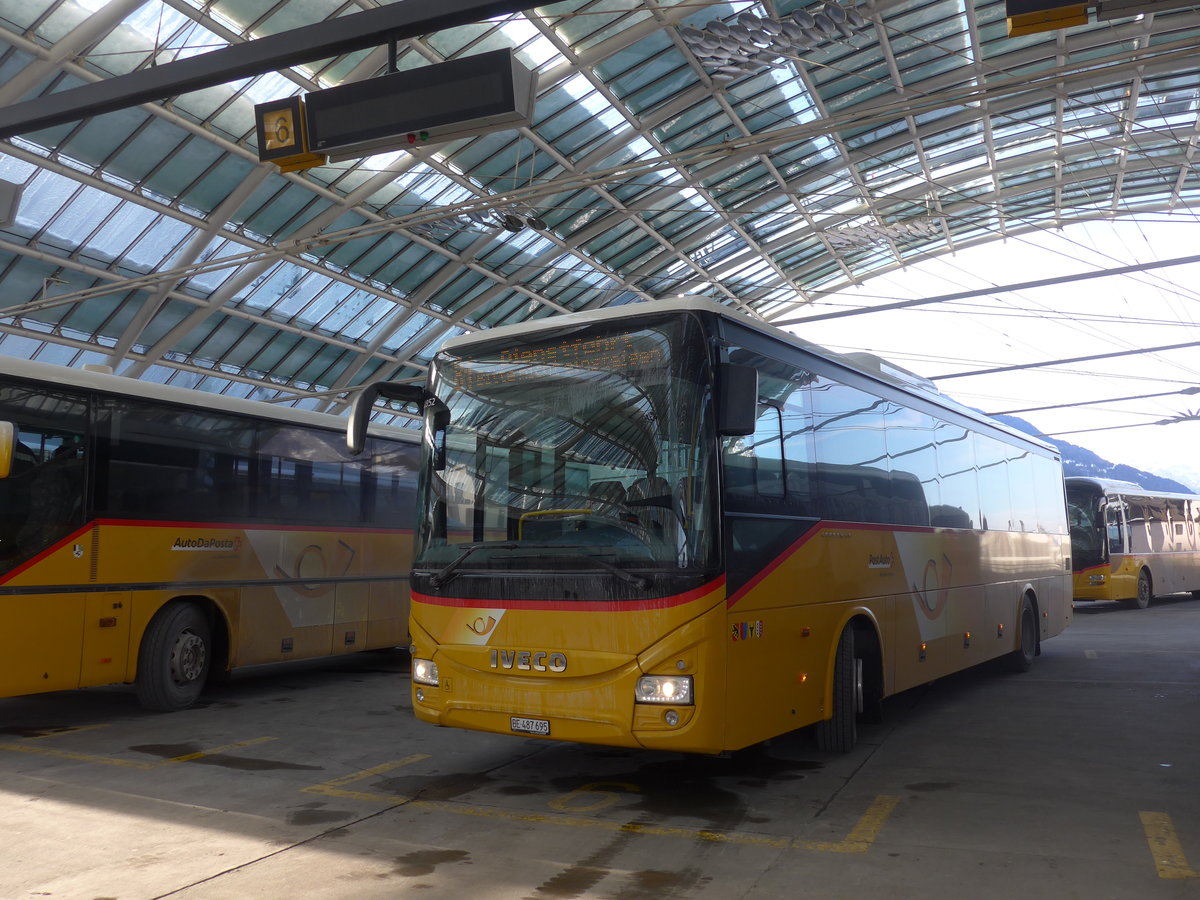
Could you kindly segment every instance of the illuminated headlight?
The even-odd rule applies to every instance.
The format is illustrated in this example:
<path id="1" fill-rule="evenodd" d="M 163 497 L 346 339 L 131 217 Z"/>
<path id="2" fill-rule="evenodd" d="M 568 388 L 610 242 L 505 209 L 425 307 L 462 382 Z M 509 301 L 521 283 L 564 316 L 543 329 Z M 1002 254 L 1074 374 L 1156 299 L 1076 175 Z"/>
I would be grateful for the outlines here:
<path id="1" fill-rule="evenodd" d="M 412 679 L 415 683 L 432 686 L 438 686 L 439 682 L 439 676 L 437 664 L 431 660 L 415 658 L 412 661 Z"/>
<path id="2" fill-rule="evenodd" d="M 1106 580 L 1106 576 L 1102 574 L 1091 574 L 1088 579 L 1089 584 L 1096 585 L 1100 585 L 1104 584 Z"/>
<path id="3" fill-rule="evenodd" d="M 693 701 L 691 676 L 672 676 L 654 675 L 652 676 L 643 676 L 638 679 L 636 690 L 636 702 L 641 703 L 658 704 L 691 705 Z"/>

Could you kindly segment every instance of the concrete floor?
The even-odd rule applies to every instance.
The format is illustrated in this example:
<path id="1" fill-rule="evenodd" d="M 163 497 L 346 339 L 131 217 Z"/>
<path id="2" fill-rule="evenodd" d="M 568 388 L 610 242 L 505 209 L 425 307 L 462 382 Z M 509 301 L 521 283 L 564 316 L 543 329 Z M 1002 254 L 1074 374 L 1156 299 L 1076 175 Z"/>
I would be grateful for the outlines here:
<path id="1" fill-rule="evenodd" d="M 677 898 L 1200 898 L 1200 601 L 1171 597 L 1141 612 L 1112 605 L 1080 606 L 1069 631 L 1047 643 L 1031 672 L 1013 676 L 985 666 L 887 700 L 883 724 L 867 726 L 857 749 L 843 758 L 820 754 L 803 731 L 724 760 L 618 750 L 436 729 L 409 718 L 406 658 L 384 654 L 255 671 L 211 691 L 199 708 L 168 715 L 143 712 L 127 687 L 0 700 L 0 900 L 46 897 L 68 900 L 307 898 L 612 898 L 618 900 Z"/>

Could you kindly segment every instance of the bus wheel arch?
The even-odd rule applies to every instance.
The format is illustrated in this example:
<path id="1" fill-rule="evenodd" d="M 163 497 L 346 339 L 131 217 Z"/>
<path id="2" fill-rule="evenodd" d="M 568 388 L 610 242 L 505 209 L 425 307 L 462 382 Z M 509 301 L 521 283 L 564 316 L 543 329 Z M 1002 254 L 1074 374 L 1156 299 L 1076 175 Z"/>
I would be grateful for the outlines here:
<path id="1" fill-rule="evenodd" d="M 865 713 L 868 720 L 877 720 L 884 691 L 881 645 L 875 623 L 865 615 L 856 615 L 843 626 L 835 652 L 826 695 L 831 717 L 814 724 L 817 746 L 822 752 L 844 753 L 852 749 L 857 740 L 857 722 L 859 715 Z"/>
<path id="2" fill-rule="evenodd" d="M 176 711 L 192 706 L 200 696 L 214 663 L 217 642 L 229 645 L 223 621 L 216 624 L 211 603 L 203 598 L 184 597 L 171 600 L 156 612 L 147 626 L 139 646 L 135 688 L 139 701 L 145 708 L 160 711 Z M 216 633 L 222 635 L 217 641 L 213 640 Z"/>
<path id="3" fill-rule="evenodd" d="M 1148 567 L 1144 565 L 1139 569 L 1135 596 L 1126 601 L 1126 605 L 1131 608 L 1142 609 L 1148 608 L 1153 598 L 1153 576 Z"/>

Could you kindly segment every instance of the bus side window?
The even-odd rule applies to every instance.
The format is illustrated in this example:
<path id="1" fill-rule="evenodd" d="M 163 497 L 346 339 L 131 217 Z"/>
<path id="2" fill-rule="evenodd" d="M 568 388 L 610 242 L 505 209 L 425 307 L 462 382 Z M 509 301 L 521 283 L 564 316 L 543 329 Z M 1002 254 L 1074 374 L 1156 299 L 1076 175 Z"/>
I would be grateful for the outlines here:
<path id="1" fill-rule="evenodd" d="M 781 497 L 784 490 L 782 466 L 782 427 L 780 410 L 776 404 L 760 404 L 754 434 L 743 437 L 726 437 L 724 447 L 725 482 L 727 494 L 748 497 Z"/>
<path id="2" fill-rule="evenodd" d="M 16 536 L 17 546 L 25 556 L 33 555 L 82 524 L 83 500 L 83 435 L 47 435 L 41 436 L 41 444 L 49 456 L 30 472 L 28 503 L 28 515 Z"/>

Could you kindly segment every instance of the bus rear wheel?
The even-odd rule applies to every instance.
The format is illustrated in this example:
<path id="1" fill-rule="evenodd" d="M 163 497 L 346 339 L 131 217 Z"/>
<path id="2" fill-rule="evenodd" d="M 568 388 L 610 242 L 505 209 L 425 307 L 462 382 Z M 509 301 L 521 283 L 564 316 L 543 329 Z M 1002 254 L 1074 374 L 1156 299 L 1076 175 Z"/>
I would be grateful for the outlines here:
<path id="1" fill-rule="evenodd" d="M 855 656 L 853 627 L 847 626 L 840 638 L 836 652 L 833 681 L 832 702 L 832 717 L 815 724 L 815 732 L 818 749 L 823 752 L 842 753 L 850 751 L 857 741 L 857 715 L 862 710 L 864 701 L 863 672 L 862 660 Z"/>
<path id="2" fill-rule="evenodd" d="M 206 616 L 194 603 L 175 602 L 162 608 L 152 620 L 143 637 L 139 651 L 136 690 L 139 701 L 149 710 L 174 711 L 190 707 L 199 697 L 208 675 L 212 654 L 211 630 Z"/>
<path id="3" fill-rule="evenodd" d="M 1023 599 L 1019 622 L 1018 647 L 1004 657 L 1005 667 L 1010 671 L 1019 673 L 1028 671 L 1032 666 L 1037 650 L 1037 619 L 1030 596 L 1026 595 Z"/>

